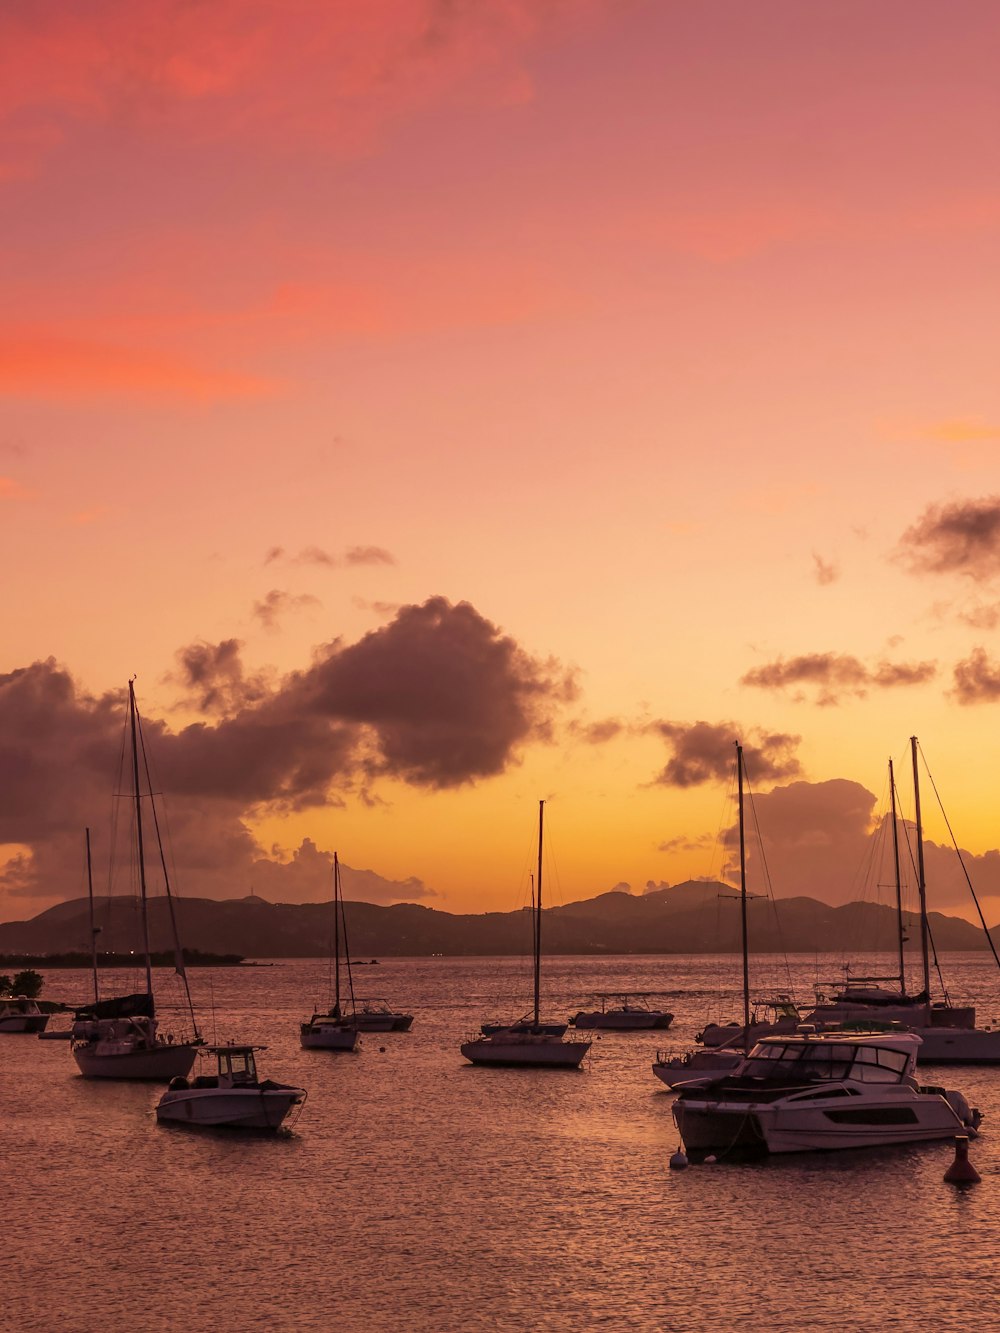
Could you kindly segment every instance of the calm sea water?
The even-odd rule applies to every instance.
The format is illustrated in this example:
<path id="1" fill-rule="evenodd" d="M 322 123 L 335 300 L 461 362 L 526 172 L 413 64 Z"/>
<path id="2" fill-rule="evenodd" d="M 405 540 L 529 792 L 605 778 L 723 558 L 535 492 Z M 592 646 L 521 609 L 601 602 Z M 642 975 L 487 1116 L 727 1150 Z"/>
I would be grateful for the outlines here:
<path id="1" fill-rule="evenodd" d="M 12 1330 L 277 1330 L 654 1329 L 970 1329 L 991 1326 L 1000 1221 L 1000 1069 L 933 1072 L 987 1113 L 982 1134 L 971 1150 L 983 1183 L 961 1191 L 941 1181 L 953 1154 L 948 1144 L 668 1170 L 677 1141 L 668 1093 L 649 1071 L 658 1046 L 682 1047 L 705 1020 L 738 1014 L 736 964 L 731 958 L 550 958 L 545 965 L 546 1012 L 565 1017 L 597 990 L 665 990 L 676 1019 L 669 1034 L 598 1034 L 583 1072 L 476 1069 L 462 1061 L 457 1045 L 487 1016 L 524 1010 L 530 981 L 521 959 L 391 959 L 357 970 L 357 987 L 417 1013 L 410 1034 L 370 1034 L 357 1056 L 300 1050 L 296 1025 L 326 994 L 327 963 L 296 960 L 263 967 L 196 971 L 192 977 L 205 1034 L 266 1042 L 262 1073 L 307 1088 L 309 1098 L 292 1132 L 269 1140 L 158 1127 L 155 1087 L 83 1081 L 65 1043 L 0 1036 L 0 1112 L 4 1149 L 5 1288 L 0 1327 Z M 977 998 L 983 1022 L 1000 1016 L 1000 978 L 985 955 L 957 955 L 944 961 L 953 998 Z M 792 983 L 804 998 L 815 981 L 836 978 L 840 960 L 795 959 L 788 979 L 774 961 L 754 964 L 763 990 Z M 86 973 L 50 972 L 45 996 L 69 1000 L 87 994 Z M 158 982 L 164 1004 L 177 997 L 173 980 Z"/>

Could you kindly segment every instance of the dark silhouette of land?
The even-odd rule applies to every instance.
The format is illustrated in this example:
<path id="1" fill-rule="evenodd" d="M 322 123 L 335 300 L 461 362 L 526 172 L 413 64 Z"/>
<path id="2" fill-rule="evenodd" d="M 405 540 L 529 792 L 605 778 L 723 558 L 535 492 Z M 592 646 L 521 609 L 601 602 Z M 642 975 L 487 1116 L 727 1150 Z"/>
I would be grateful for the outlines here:
<path id="1" fill-rule="evenodd" d="M 664 954 L 738 952 L 740 947 L 739 905 L 732 888 L 716 883 L 691 881 L 638 896 L 616 891 L 544 911 L 543 944 L 547 954 Z M 502 956 L 528 953 L 531 946 L 530 914 L 526 911 L 459 915 L 409 903 L 383 906 L 351 901 L 344 904 L 352 957 L 448 955 Z M 331 905 L 274 903 L 253 896 L 233 900 L 183 899 L 176 904 L 188 960 L 195 963 L 194 951 L 217 956 L 217 965 L 245 958 L 316 957 L 328 951 L 332 929 Z M 896 914 L 889 906 L 857 902 L 834 908 L 807 896 L 772 901 L 754 897 L 748 904 L 749 930 L 753 952 L 893 952 L 896 948 Z M 73 953 L 88 966 L 90 937 L 86 899 L 59 904 L 30 920 L 0 924 L 0 957 L 20 964 L 27 958 L 52 966 L 51 955 Z M 132 900 L 101 898 L 95 905 L 100 955 L 129 955 L 142 947 L 138 913 Z M 933 942 L 939 951 L 977 950 L 987 947 L 982 930 L 961 919 L 930 913 Z M 166 901 L 150 900 L 150 942 L 168 966 L 174 963 Z M 909 950 L 919 947 L 919 933 L 915 920 L 909 928 Z M 1000 939 L 1000 926 L 990 933 Z"/>

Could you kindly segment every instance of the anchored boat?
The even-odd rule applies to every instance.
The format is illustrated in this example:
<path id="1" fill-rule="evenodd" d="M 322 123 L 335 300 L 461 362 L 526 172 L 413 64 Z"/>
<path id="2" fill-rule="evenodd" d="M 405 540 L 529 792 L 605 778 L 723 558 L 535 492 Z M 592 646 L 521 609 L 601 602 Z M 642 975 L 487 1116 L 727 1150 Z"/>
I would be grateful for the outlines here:
<path id="1" fill-rule="evenodd" d="M 258 1078 L 254 1052 L 265 1050 L 265 1046 L 231 1043 L 205 1048 L 206 1053 L 215 1054 L 217 1061 L 216 1076 L 174 1077 L 155 1108 L 158 1121 L 207 1128 L 225 1128 L 273 1132 L 279 1128 L 293 1107 L 303 1103 L 307 1094 L 300 1088 Z"/>

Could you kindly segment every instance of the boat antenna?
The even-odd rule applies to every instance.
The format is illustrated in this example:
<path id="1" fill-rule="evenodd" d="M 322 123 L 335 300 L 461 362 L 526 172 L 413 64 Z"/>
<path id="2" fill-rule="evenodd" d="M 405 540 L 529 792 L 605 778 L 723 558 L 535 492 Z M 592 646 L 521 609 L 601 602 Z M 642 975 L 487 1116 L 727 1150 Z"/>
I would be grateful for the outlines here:
<path id="1" fill-rule="evenodd" d="M 914 786 L 915 818 L 919 904 L 921 927 L 922 979 L 923 983 L 924 1002 L 929 1005 L 930 1001 L 930 967 L 928 941 L 929 927 L 927 911 L 925 872 L 918 767 L 918 743 L 916 735 L 910 738 Z"/>
<path id="2" fill-rule="evenodd" d="M 152 970 L 149 938 L 146 877 L 145 872 L 142 814 L 138 754 L 134 676 L 129 681 L 129 708 L 133 777 L 134 802 L 135 806 L 139 873 L 141 900 L 141 913 L 145 961 L 147 996 L 152 1000 Z"/>
<path id="3" fill-rule="evenodd" d="M 95 1006 L 99 1000 L 97 937 L 99 931 L 95 924 L 90 830 L 88 826 L 85 831 L 88 889 L 89 924 L 91 939 L 91 948 L 94 998 Z"/>
<path id="4" fill-rule="evenodd" d="M 737 740 L 735 744 L 737 758 L 738 804 L 740 875 L 741 931 L 743 986 L 743 1006 L 744 1016 L 743 1039 L 744 1052 L 749 1055 L 750 1006 L 747 889 L 746 880 L 744 793 L 744 759 L 742 746 Z"/>
<path id="5" fill-rule="evenodd" d="M 540 978 L 542 893 L 544 798 L 539 803 L 537 879 L 537 891 L 535 897 L 534 966 L 533 1010 L 534 1016 L 534 1025 L 538 1028 L 540 1021 Z"/>
<path id="6" fill-rule="evenodd" d="M 889 763 L 889 777 L 895 888 L 896 899 L 899 975 L 901 996 L 906 999 L 906 987 L 904 945 L 904 932 L 897 819 L 896 792 L 893 761 L 890 756 Z"/>

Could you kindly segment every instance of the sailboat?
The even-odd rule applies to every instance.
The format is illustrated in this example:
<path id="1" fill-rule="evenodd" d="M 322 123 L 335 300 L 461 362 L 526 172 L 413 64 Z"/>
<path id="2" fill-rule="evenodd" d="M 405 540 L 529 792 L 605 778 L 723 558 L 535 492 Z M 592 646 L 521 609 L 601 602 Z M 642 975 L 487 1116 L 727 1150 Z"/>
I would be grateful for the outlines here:
<path id="1" fill-rule="evenodd" d="M 741 938 L 743 1008 L 743 1023 L 732 1033 L 724 1046 L 678 1053 L 659 1052 L 652 1066 L 653 1074 L 672 1089 L 693 1081 L 711 1082 L 731 1075 L 743 1064 L 757 1035 L 751 1011 L 745 841 L 744 788 L 744 758 L 742 744 L 736 742 L 740 874 Z"/>
<path id="2" fill-rule="evenodd" d="M 542 908 L 542 864 L 544 813 L 544 799 L 539 804 L 537 884 L 534 907 L 533 953 L 534 973 L 532 1022 L 528 1024 L 523 1020 L 512 1026 L 480 1034 L 461 1045 L 461 1054 L 475 1065 L 564 1068 L 578 1068 L 591 1046 L 591 1041 L 566 1040 L 562 1034 L 549 1030 L 540 1020 L 540 975 Z"/>
<path id="3" fill-rule="evenodd" d="M 855 978 L 829 1002 L 819 1003 L 803 1020 L 815 1024 L 900 1024 L 922 1037 L 917 1057 L 920 1064 L 1000 1064 L 1000 1030 L 977 1028 L 974 1006 L 954 1006 L 948 1000 L 932 1002 L 930 976 L 931 935 L 928 916 L 920 793 L 917 737 L 910 737 L 914 790 L 914 813 L 917 881 L 920 925 L 921 989 L 917 994 L 908 993 L 906 983 L 902 903 L 900 885 L 895 783 L 891 760 L 890 772 L 898 931 L 898 978 Z M 896 982 L 899 988 L 893 991 L 878 984 L 887 980 Z M 999 966 L 1000 960 L 987 931 L 987 939 Z"/>
<path id="4" fill-rule="evenodd" d="M 346 939 L 346 922 L 344 918 L 338 853 L 334 852 L 333 873 L 333 904 L 334 938 L 333 958 L 334 972 L 334 1000 L 327 1014 L 314 1012 L 309 1021 L 300 1024 L 300 1044 L 305 1049 L 320 1049 L 353 1052 L 359 1048 L 359 1030 L 354 1020 L 354 1002 L 353 983 Z M 342 921 L 347 965 L 347 975 L 352 1017 L 345 1016 L 341 1003 L 340 958 L 340 939 Z"/>
<path id="5" fill-rule="evenodd" d="M 134 681 L 129 680 L 128 731 L 131 743 L 132 783 L 146 987 L 144 992 L 100 1000 L 97 993 L 96 932 L 93 927 L 92 881 L 88 872 L 90 896 L 95 998 L 92 1004 L 76 1010 L 71 1033 L 71 1050 L 83 1077 L 92 1078 L 165 1081 L 188 1074 L 203 1040 L 198 1031 L 182 953 L 144 745 L 142 752 L 147 791 L 143 795 L 140 768 L 141 724 L 135 700 Z M 149 935 L 143 811 L 143 800 L 148 800 L 160 858 L 174 938 L 176 970 L 184 985 L 194 1037 L 180 1042 L 160 1035 L 155 1015 Z"/>

